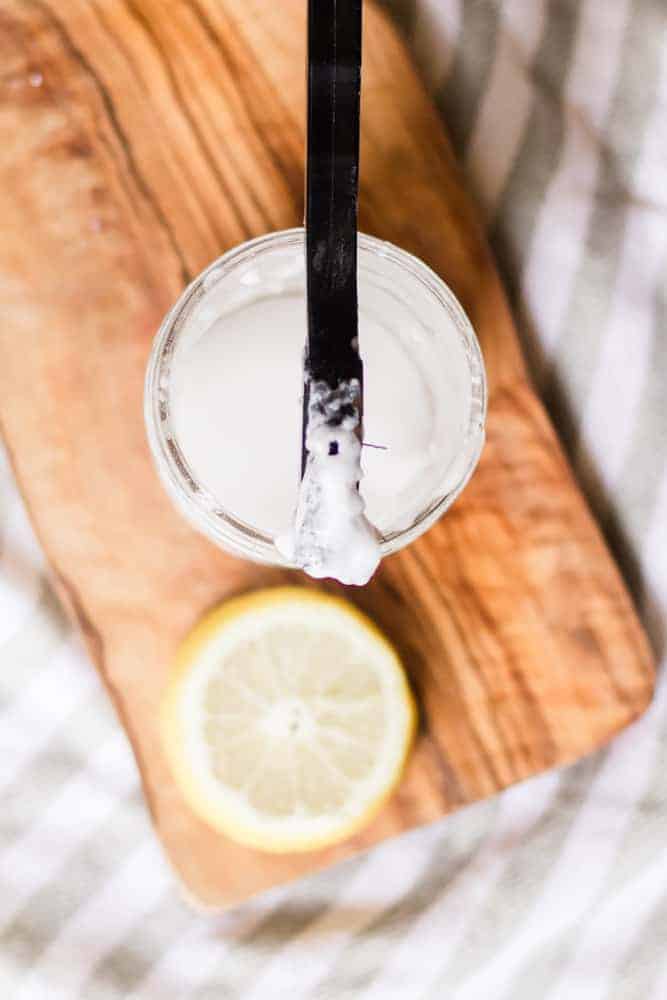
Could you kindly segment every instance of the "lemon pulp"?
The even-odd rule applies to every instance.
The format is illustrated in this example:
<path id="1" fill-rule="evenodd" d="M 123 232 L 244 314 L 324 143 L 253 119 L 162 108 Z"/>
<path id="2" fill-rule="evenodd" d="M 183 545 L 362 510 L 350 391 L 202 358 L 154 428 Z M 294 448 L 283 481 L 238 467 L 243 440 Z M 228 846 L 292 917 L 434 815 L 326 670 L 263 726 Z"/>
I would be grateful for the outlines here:
<path id="1" fill-rule="evenodd" d="M 275 588 L 230 600 L 205 617 L 182 644 L 164 697 L 161 722 L 163 742 L 175 776 L 189 804 L 204 820 L 230 838 L 262 850 L 280 852 L 311 850 L 337 842 L 355 832 L 375 814 L 399 781 L 415 727 L 414 705 L 400 661 L 392 645 L 368 618 L 347 602 L 321 592 L 295 588 Z"/>

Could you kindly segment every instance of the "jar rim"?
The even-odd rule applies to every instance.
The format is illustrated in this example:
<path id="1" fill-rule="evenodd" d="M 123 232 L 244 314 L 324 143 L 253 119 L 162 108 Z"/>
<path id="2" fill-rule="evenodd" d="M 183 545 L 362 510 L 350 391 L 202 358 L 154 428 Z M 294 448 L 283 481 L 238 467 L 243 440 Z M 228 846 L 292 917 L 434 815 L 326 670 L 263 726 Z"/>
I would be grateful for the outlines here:
<path id="1" fill-rule="evenodd" d="M 193 472 L 179 446 L 171 425 L 168 388 L 171 362 L 176 344 L 193 308 L 221 280 L 240 265 L 263 253 L 292 246 L 304 246 L 304 228 L 296 227 L 263 235 L 236 246 L 211 262 L 184 290 L 163 320 L 153 342 L 145 379 L 144 412 L 150 450 L 160 478 L 173 503 L 194 527 L 226 550 L 250 560 L 293 568 L 293 564 L 279 552 L 272 536 L 244 522 L 224 508 Z M 470 363 L 478 377 L 477 390 L 472 399 L 467 437 L 471 444 L 469 457 L 462 475 L 452 489 L 436 499 L 405 528 L 383 535 L 380 544 L 382 558 L 403 547 L 425 532 L 451 505 L 465 487 L 476 466 L 483 446 L 487 403 L 487 384 L 482 354 L 474 329 L 455 295 L 443 280 L 419 258 L 386 241 L 359 232 L 358 245 L 360 253 L 388 259 L 417 279 L 447 312 L 465 341 Z"/>

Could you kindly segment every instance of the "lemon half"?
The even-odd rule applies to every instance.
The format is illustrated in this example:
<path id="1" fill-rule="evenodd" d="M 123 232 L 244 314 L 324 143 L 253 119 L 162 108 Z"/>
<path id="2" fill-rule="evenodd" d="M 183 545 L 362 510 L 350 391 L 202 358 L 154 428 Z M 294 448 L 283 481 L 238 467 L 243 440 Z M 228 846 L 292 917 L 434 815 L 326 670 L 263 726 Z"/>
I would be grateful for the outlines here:
<path id="1" fill-rule="evenodd" d="M 279 587 L 232 599 L 207 615 L 189 635 L 179 650 L 162 705 L 161 728 L 164 746 L 176 780 L 194 811 L 211 826 L 238 842 L 269 852 L 306 851 L 330 845 L 347 837 L 371 820 L 399 781 L 414 732 L 416 712 L 406 678 L 394 648 L 373 623 L 349 603 L 318 591 Z"/>

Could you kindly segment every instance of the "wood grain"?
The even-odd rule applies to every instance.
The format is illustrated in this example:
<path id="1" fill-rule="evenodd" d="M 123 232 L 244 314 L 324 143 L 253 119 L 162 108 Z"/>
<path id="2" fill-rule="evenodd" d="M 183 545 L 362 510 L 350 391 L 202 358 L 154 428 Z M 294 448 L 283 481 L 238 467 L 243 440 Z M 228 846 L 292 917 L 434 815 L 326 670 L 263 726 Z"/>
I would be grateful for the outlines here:
<path id="1" fill-rule="evenodd" d="M 152 335 L 184 284 L 220 252 L 253 235 L 299 223 L 303 212 L 304 6 L 300 0 L 270 4 L 253 0 L 5 0 L 0 4 L 0 219 L 0 275 L 3 315 L 0 336 L 0 420 L 19 483 L 66 602 L 82 629 L 135 750 L 153 820 L 174 867 L 194 897 L 209 904 L 227 903 L 319 867 L 598 747 L 643 712 L 652 694 L 654 664 L 627 593 L 568 469 L 554 432 L 529 383 L 499 281 L 441 126 L 392 27 L 374 7 L 367 6 L 362 143 L 361 226 L 420 255 L 454 288 L 479 334 L 491 381 L 488 442 L 479 470 L 462 498 L 429 534 L 387 561 L 371 585 L 350 595 L 386 628 L 401 649 L 422 709 L 419 740 L 400 791 L 369 829 L 334 850 L 277 859 L 223 841 L 187 810 L 166 769 L 155 727 L 156 707 L 173 647 L 207 607 L 232 592 L 298 577 L 236 561 L 193 533 L 171 508 L 150 465 L 142 420 L 142 382 Z"/>

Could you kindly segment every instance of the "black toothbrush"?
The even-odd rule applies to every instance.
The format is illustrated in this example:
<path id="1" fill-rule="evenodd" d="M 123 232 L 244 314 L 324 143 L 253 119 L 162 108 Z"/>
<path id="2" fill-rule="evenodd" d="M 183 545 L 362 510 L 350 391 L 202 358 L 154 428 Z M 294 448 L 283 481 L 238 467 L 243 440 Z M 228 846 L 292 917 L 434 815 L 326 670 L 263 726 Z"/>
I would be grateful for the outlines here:
<path id="1" fill-rule="evenodd" d="M 356 415 L 360 436 L 362 408 L 362 364 L 358 349 L 357 248 L 357 203 L 358 199 L 362 0 L 308 0 L 308 84 L 306 192 L 306 261 L 308 334 L 305 362 L 302 451 L 302 476 L 308 455 L 306 444 L 311 384 L 325 385 L 333 394 L 342 386 L 356 386 L 351 399 L 330 423 L 334 426 L 346 415 Z"/>

